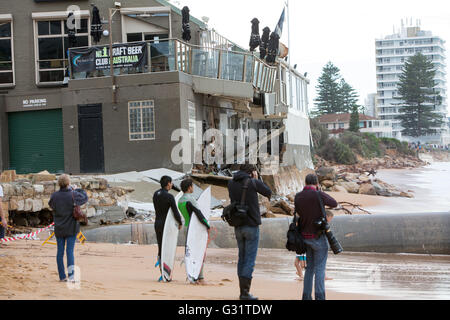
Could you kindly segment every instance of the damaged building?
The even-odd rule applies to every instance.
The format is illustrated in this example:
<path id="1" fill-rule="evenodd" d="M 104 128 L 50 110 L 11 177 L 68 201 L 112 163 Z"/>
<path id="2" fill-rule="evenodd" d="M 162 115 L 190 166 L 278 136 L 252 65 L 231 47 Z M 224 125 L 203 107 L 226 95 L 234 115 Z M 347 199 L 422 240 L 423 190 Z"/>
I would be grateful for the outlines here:
<path id="1" fill-rule="evenodd" d="M 113 173 L 144 170 L 162 167 L 185 172 L 191 171 L 196 163 L 194 143 L 192 161 L 173 162 L 173 152 L 179 142 L 172 138 L 175 130 L 184 129 L 192 139 L 209 129 L 215 129 L 223 133 L 224 142 L 217 142 L 226 150 L 232 147 L 232 154 L 239 154 L 238 141 L 231 146 L 225 142 L 229 130 L 241 130 L 242 134 L 234 139 L 242 140 L 246 150 L 250 150 L 252 143 L 248 133 L 252 128 L 257 132 L 268 132 L 264 142 L 261 136 L 255 150 L 264 150 L 257 163 L 264 163 L 268 159 L 287 166 L 294 165 L 301 170 L 312 167 L 307 93 L 308 79 L 282 59 L 270 64 L 263 60 L 255 53 L 242 48 L 207 27 L 204 22 L 190 15 L 187 26 L 182 10 L 163 0 L 127 0 L 120 4 L 113 1 L 45 1 L 35 0 L 24 3 L 12 0 L 3 0 L 0 4 L 0 41 L 2 48 L 0 55 L 0 169 L 27 173 L 47 170 L 53 173 Z M 71 11 L 75 17 L 75 32 L 68 28 Z M 208 141 L 201 140 L 201 149 L 207 148 Z M 223 158 L 224 163 L 230 164 L 229 159 Z M 113 59 L 109 59 L 111 48 Z"/>

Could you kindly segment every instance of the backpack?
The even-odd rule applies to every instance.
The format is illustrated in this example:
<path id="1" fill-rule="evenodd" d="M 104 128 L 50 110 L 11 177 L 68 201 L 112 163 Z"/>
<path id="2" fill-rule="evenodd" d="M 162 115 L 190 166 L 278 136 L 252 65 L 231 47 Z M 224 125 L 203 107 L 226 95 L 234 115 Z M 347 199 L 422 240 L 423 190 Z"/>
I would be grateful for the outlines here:
<path id="1" fill-rule="evenodd" d="M 248 206 L 245 205 L 246 194 L 248 189 L 248 185 L 251 179 L 247 179 L 243 187 L 242 197 L 240 203 L 234 202 L 228 206 L 224 208 L 222 217 L 220 217 L 232 227 L 239 227 L 247 224 L 248 220 Z"/>
<path id="2" fill-rule="evenodd" d="M 305 245 L 303 237 L 300 232 L 297 226 L 298 217 L 295 214 L 293 222 L 290 224 L 289 229 L 287 233 L 287 237 L 286 250 L 295 252 L 300 255 L 306 253 L 306 245 Z"/>

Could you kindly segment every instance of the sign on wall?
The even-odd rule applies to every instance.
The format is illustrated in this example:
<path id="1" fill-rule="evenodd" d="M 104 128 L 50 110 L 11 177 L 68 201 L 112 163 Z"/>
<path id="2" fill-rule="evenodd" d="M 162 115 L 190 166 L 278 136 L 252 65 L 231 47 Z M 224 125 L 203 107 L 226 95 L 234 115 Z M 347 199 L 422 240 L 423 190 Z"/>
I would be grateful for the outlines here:
<path id="1" fill-rule="evenodd" d="M 79 48 L 71 49 L 69 54 L 72 70 L 73 73 L 86 72 L 92 72 L 98 70 L 110 69 L 109 46 L 97 46 L 99 47 Z M 140 43 L 124 44 L 117 44 L 113 45 L 113 64 L 114 68 L 123 68 L 127 67 L 140 68 L 144 68 L 147 63 L 147 46 L 146 42 L 138 42 Z"/>

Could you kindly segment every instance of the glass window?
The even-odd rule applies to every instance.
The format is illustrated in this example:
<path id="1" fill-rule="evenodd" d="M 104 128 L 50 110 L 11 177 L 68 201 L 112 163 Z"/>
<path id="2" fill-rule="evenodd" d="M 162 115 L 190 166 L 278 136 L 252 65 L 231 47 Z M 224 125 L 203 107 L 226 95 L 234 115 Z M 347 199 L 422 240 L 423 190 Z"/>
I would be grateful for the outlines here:
<path id="1" fill-rule="evenodd" d="M 37 29 L 37 39 L 38 53 L 37 64 L 39 76 L 37 80 L 38 83 L 53 82 L 58 82 L 63 81 L 65 72 L 68 65 L 68 49 L 72 47 L 82 47 L 89 46 L 89 19 L 81 19 L 79 27 L 76 31 L 76 39 L 74 43 L 69 43 L 67 20 L 36 21 Z"/>
<path id="2" fill-rule="evenodd" d="M 196 111 L 194 102 L 188 101 L 188 108 L 189 126 L 189 133 L 191 138 L 194 139 L 195 139 L 196 135 Z"/>
<path id="3" fill-rule="evenodd" d="M 0 22 L 0 85 L 9 85 L 14 84 L 13 56 L 12 27 L 11 20 L 6 22 Z"/>
<path id="4" fill-rule="evenodd" d="M 129 138 L 131 141 L 136 140 L 155 140 L 155 126 L 154 105 L 154 101 L 149 100 L 147 101 L 129 102 Z"/>

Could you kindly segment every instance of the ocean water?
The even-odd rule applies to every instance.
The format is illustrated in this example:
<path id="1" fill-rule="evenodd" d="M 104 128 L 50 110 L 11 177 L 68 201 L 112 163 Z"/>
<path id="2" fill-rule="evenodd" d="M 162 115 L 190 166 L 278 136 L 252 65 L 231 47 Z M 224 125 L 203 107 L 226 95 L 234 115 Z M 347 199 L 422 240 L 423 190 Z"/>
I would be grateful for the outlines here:
<path id="1" fill-rule="evenodd" d="M 376 213 L 411 213 L 434 212 L 450 212 L 450 162 L 435 162 L 425 167 L 412 169 L 387 169 L 378 171 L 376 178 L 378 178 L 388 183 L 396 186 L 405 191 L 412 191 L 414 198 L 387 198 L 386 203 L 375 207 L 366 208 L 370 211 Z"/>

